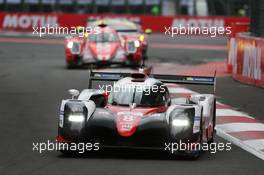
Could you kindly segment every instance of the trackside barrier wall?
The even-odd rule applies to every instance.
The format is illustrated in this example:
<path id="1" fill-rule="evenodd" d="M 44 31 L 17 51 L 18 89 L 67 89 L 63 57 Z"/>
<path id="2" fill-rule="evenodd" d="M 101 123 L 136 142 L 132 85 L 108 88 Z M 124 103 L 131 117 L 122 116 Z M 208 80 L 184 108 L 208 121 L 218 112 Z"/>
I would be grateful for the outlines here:
<path id="1" fill-rule="evenodd" d="M 236 35 L 241 32 L 248 32 L 250 28 L 249 26 L 250 24 L 249 20 L 248 22 L 235 22 L 231 24 L 232 32 L 231 34 L 227 36 L 227 47 L 228 51 L 227 60 L 227 71 L 228 73 L 232 73 L 233 63 L 234 65 L 233 61 L 236 59 L 233 59 L 236 55 L 235 56 L 236 50 L 233 49 L 236 49 Z"/>
<path id="2" fill-rule="evenodd" d="M 238 33 L 230 47 L 228 55 L 233 55 L 229 58 L 231 59 L 232 67 L 232 74 L 233 78 L 239 81 L 244 83 L 253 85 L 264 88 L 264 38 L 260 38 L 249 36 L 245 34 L 241 33 Z"/>
<path id="3" fill-rule="evenodd" d="M 232 23 L 237 22 L 248 22 L 250 18 L 242 17 L 201 17 L 179 16 L 162 16 L 140 15 L 126 15 L 92 14 L 76 14 L 54 13 L 5 13 L 1 12 L 0 15 L 0 30 L 9 30 L 32 31 L 32 26 L 47 26 L 48 24 L 51 26 L 71 27 L 78 26 L 87 26 L 88 21 L 92 19 L 119 18 L 117 19 L 124 18 L 129 19 L 141 23 L 143 30 L 148 28 L 155 32 L 166 32 L 165 27 L 179 27 L 180 25 L 184 27 L 188 26 L 203 27 L 224 27 L 231 26 Z"/>

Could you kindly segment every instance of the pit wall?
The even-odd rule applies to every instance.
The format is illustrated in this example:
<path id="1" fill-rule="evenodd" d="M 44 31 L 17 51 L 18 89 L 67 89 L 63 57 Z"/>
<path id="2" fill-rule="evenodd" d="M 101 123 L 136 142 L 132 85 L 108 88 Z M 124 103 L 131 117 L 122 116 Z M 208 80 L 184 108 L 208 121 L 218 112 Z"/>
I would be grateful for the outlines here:
<path id="1" fill-rule="evenodd" d="M 171 26 L 179 27 L 179 25 L 184 27 L 188 26 L 205 27 L 226 27 L 230 26 L 233 22 L 245 22 L 249 21 L 249 18 L 243 17 L 214 17 L 210 16 L 204 17 L 178 16 L 162 16 L 140 15 L 122 15 L 100 14 L 76 14 L 54 13 L 6 13 L 0 12 L 0 30 L 9 30 L 32 31 L 32 26 L 47 26 L 47 24 L 53 26 L 55 25 L 63 27 L 82 26 L 87 26 L 87 23 L 92 19 L 119 18 L 117 19 L 124 18 L 129 19 L 141 23 L 143 29 L 150 29 L 154 32 L 165 33 L 165 27 L 173 27 Z"/>

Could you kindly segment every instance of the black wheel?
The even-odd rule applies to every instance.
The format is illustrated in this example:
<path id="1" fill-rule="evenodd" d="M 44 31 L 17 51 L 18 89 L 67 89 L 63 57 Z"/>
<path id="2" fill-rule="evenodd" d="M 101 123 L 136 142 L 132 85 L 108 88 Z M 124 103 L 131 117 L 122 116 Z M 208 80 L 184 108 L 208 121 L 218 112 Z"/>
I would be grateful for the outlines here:
<path id="1" fill-rule="evenodd" d="M 60 150 L 61 153 L 66 156 L 69 156 L 74 154 L 74 152 L 66 150 Z"/>
<path id="2" fill-rule="evenodd" d="M 200 146 L 202 146 L 203 140 L 203 109 L 202 107 L 201 113 L 200 128 L 200 138 L 199 142 Z M 195 153 L 192 155 L 190 156 L 194 159 L 198 159 L 200 157 L 202 150 L 197 150 L 196 153 Z"/>
<path id="3" fill-rule="evenodd" d="M 200 144 L 202 144 L 203 140 L 203 109 L 202 107 L 201 114 L 200 127 Z"/>
<path id="4" fill-rule="evenodd" d="M 214 142 L 214 138 L 215 134 L 216 130 L 215 132 L 216 118 L 216 99 L 214 100 L 214 104 L 213 119 L 213 133 L 212 138 L 209 139 L 208 142 L 210 144 Z"/>
<path id="5" fill-rule="evenodd" d="M 199 142 L 200 146 L 202 146 L 203 140 L 203 109 L 202 107 L 201 113 L 200 128 L 200 135 Z M 193 159 L 195 160 L 199 158 L 202 152 L 202 150 L 197 150 L 193 153 L 190 153 L 188 156 L 188 158 Z"/>
<path id="6" fill-rule="evenodd" d="M 75 66 L 74 65 L 70 63 L 66 63 L 66 68 L 69 69 L 73 69 Z"/>
<path id="7" fill-rule="evenodd" d="M 83 65 L 83 60 L 81 56 L 76 55 L 73 62 L 67 62 L 66 60 L 66 65 L 68 69 L 74 69 L 81 68 L 84 64 Z"/>
<path id="8" fill-rule="evenodd" d="M 143 55 L 143 60 L 146 60 L 144 61 L 148 60 L 148 55 Z"/>

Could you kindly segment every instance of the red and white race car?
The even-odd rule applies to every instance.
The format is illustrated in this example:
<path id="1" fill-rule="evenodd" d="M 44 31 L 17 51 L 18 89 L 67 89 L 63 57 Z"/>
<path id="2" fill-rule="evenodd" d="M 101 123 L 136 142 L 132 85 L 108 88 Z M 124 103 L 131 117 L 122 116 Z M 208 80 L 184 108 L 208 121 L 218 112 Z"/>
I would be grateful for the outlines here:
<path id="1" fill-rule="evenodd" d="M 173 155 L 182 154 L 197 159 L 203 150 L 202 145 L 210 146 L 213 141 L 215 133 L 216 100 L 214 94 L 196 94 L 186 97 L 172 95 L 167 83 L 183 84 L 204 85 L 215 86 L 216 81 L 215 77 L 188 76 L 180 75 L 150 74 L 151 70 L 147 71 L 142 69 L 136 73 L 122 72 L 124 73 L 110 72 L 94 72 L 90 70 L 89 74 L 88 89 L 84 89 L 80 94 L 78 90 L 74 89 L 68 90 L 72 97 L 69 99 L 62 100 L 60 110 L 57 142 L 71 145 L 73 143 L 88 143 L 97 147 L 96 150 L 107 148 L 114 149 L 118 149 L 122 148 L 131 149 L 158 150 L 168 152 Z M 172 145 L 179 145 L 182 143 L 190 145 L 181 150 Z M 60 149 L 64 154 L 73 151 L 66 148 Z M 113 87 L 112 89 L 104 88 L 99 85 L 109 85 Z"/>
<path id="2" fill-rule="evenodd" d="M 97 20 L 89 19 L 88 22 L 87 26 L 89 26 L 93 28 L 103 23 L 112 28 L 115 29 L 119 36 L 121 41 L 122 46 L 123 46 L 127 53 L 127 56 L 138 60 L 145 60 L 148 58 L 147 53 L 148 43 L 147 39 L 147 35 L 151 34 L 152 30 L 150 29 L 146 29 L 143 33 L 143 30 L 139 22 L 128 20 L 123 18 L 121 19 L 105 18 L 107 19 Z"/>
<path id="3" fill-rule="evenodd" d="M 129 42 L 129 39 L 125 42 L 121 41 L 120 37 L 115 30 L 106 25 L 101 23 L 97 26 L 97 30 L 94 30 L 89 34 L 85 37 L 80 37 L 78 36 L 74 37 L 66 38 L 65 43 L 66 61 L 69 68 L 82 66 L 86 64 L 101 65 L 119 64 L 122 65 L 137 66 L 141 65 L 142 57 L 142 52 L 137 50 L 140 44 L 139 42 Z"/>

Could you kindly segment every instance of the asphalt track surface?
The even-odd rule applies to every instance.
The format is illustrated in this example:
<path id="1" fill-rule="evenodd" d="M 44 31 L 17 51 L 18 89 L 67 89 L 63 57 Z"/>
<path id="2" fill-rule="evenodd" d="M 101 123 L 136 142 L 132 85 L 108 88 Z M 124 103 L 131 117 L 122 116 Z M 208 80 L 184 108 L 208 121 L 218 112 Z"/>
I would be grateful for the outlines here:
<path id="1" fill-rule="evenodd" d="M 55 151 L 48 151 L 41 154 L 32 150 L 33 147 L 32 142 L 47 142 L 47 140 L 53 140 L 57 133 L 57 126 L 59 111 L 59 106 L 62 98 L 68 98 L 67 90 L 71 88 L 82 89 L 87 87 L 87 70 L 83 69 L 75 70 L 65 70 L 64 53 L 63 46 L 54 44 L 6 43 L 0 42 L 0 49 L 0 141 L 0 175 L 19 174 L 28 175 L 35 174 L 39 175 L 54 174 L 79 174 L 83 175 L 88 174 L 109 174 L 113 175 L 140 174 L 149 175 L 172 174 L 186 174 L 205 175 L 213 174 L 217 175 L 230 174 L 249 175 L 247 174 L 263 175 L 263 161 L 238 147 L 232 144 L 232 151 L 223 151 L 213 154 L 206 152 L 196 161 L 187 160 L 183 158 L 171 159 L 166 155 L 155 152 L 143 153 L 145 152 L 138 152 L 116 151 L 77 157 L 66 157 Z M 251 114 L 259 119 L 263 119 L 264 115 L 263 106 L 263 90 L 249 86 L 243 85 L 234 81 L 229 77 L 218 79 L 218 96 L 219 100 L 236 107 Z M 224 59 L 226 55 L 226 51 L 212 51 L 189 49 L 180 49 L 150 48 L 149 53 L 150 57 L 149 64 L 152 62 L 158 63 L 163 61 L 172 63 L 194 65 L 206 62 L 209 60 L 220 60 Z M 167 39 L 159 35 L 153 35 L 150 39 L 151 42 L 165 43 L 205 44 L 225 45 L 225 39 L 197 38 L 181 38 Z M 189 87 L 192 89 L 201 93 L 210 91 L 210 89 L 201 87 Z M 227 142 L 217 136 L 216 142 Z M 235 87 L 238 89 L 230 90 Z"/>

